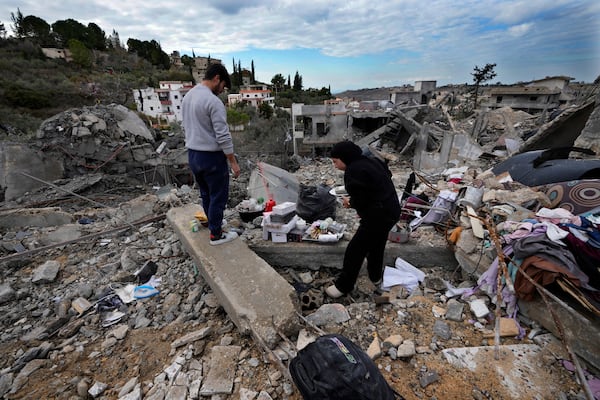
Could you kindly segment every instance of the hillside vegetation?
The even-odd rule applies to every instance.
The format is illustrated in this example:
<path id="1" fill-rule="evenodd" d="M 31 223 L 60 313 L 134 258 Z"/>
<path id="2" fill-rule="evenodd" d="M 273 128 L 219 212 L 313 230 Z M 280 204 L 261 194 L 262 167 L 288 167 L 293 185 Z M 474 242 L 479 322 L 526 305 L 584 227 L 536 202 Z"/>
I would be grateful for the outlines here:
<path id="1" fill-rule="evenodd" d="M 0 76 L 0 134 L 8 135 L 13 140 L 33 134 L 43 120 L 55 114 L 70 108 L 96 104 L 118 103 L 135 109 L 131 89 L 157 85 L 160 80 L 190 79 L 188 74 L 158 69 L 142 59 L 121 49 L 114 49 L 98 54 L 94 63 L 90 68 L 83 68 L 63 60 L 46 58 L 38 45 L 27 40 L 15 39 L 0 40 L 0 69 L 4 72 Z"/>

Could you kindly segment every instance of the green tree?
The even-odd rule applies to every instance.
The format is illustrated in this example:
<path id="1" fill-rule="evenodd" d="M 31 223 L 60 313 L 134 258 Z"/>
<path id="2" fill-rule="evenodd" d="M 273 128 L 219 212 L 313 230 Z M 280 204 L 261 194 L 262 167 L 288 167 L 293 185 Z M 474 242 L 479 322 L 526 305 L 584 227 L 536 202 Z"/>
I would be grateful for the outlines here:
<path id="1" fill-rule="evenodd" d="M 256 83 L 255 74 L 255 69 L 253 60 L 251 60 L 251 82 L 252 84 Z"/>
<path id="2" fill-rule="evenodd" d="M 52 40 L 50 25 L 44 20 L 40 18 L 35 16 L 30 15 L 23 18 L 22 23 L 22 31 L 23 37 L 29 38 L 34 42 L 42 46 L 52 46 L 55 44 L 53 38 Z"/>
<path id="3" fill-rule="evenodd" d="M 24 31 L 23 22 L 24 17 L 19 8 L 18 8 L 16 14 L 12 13 L 11 14 L 11 20 L 13 24 L 12 28 L 15 33 L 16 38 L 21 38 L 25 37 Z"/>
<path id="4" fill-rule="evenodd" d="M 181 61 L 183 65 L 188 66 L 193 66 L 194 64 L 194 59 L 191 57 L 187 55 L 183 55 L 181 58 Z"/>
<path id="5" fill-rule="evenodd" d="M 74 63 L 84 68 L 90 68 L 92 65 L 92 54 L 91 50 L 86 47 L 81 41 L 74 39 L 70 39 L 68 43 L 68 47 L 71 53 L 72 58 Z"/>
<path id="6" fill-rule="evenodd" d="M 106 50 L 106 43 L 107 41 L 105 33 L 97 24 L 93 23 L 89 23 L 87 27 L 86 40 L 84 43 L 88 48 L 102 51 Z"/>
<path id="7" fill-rule="evenodd" d="M 234 125 L 240 125 L 244 124 L 244 125 L 248 123 L 250 119 L 250 117 L 248 114 L 241 110 L 239 110 L 235 107 L 228 107 L 227 110 L 227 120 L 229 124 Z"/>
<path id="8" fill-rule="evenodd" d="M 276 98 L 278 93 L 279 92 L 280 92 L 284 89 L 285 85 L 285 79 L 282 74 L 275 74 L 271 80 L 271 82 L 276 92 Z"/>
<path id="9" fill-rule="evenodd" d="M 269 104 L 262 102 L 258 107 L 258 111 L 260 116 L 265 119 L 269 119 L 272 117 L 273 113 L 273 109 Z"/>
<path id="10" fill-rule="evenodd" d="M 159 43 L 155 40 L 147 41 L 141 41 L 137 39 L 131 38 L 127 41 L 128 52 L 137 54 L 140 57 L 148 61 L 153 65 L 165 69 L 169 69 L 170 65 L 170 58 L 162 49 Z"/>
<path id="11" fill-rule="evenodd" d="M 297 91 L 301 91 L 303 87 L 302 80 L 302 76 L 300 76 L 297 70 L 294 77 L 293 90 Z"/>
<path id="12" fill-rule="evenodd" d="M 87 27 L 79 22 L 73 19 L 68 19 L 66 20 L 61 20 L 57 21 L 52 24 L 52 31 L 56 37 L 56 41 L 59 46 L 68 46 L 69 40 L 74 39 L 79 41 L 84 44 L 87 42 Z"/>
<path id="13" fill-rule="evenodd" d="M 481 68 L 477 66 L 474 67 L 474 72 L 470 73 L 473 77 L 474 85 L 474 98 L 473 107 L 475 108 L 477 107 L 478 93 L 481 83 L 488 81 L 492 79 L 497 75 L 494 70 L 496 63 L 488 64 Z"/>

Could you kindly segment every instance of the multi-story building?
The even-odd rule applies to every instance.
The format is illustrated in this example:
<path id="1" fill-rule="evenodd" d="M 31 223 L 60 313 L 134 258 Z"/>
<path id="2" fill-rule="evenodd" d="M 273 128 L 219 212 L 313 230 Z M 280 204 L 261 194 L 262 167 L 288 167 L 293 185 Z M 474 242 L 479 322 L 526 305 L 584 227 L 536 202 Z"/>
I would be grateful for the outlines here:
<path id="1" fill-rule="evenodd" d="M 257 108 L 261 103 L 266 103 L 274 107 L 274 102 L 275 98 L 271 95 L 271 91 L 267 84 L 253 84 L 251 85 L 245 85 L 240 88 L 239 96 L 234 96 L 230 97 L 232 101 L 236 102 L 239 101 L 245 102 Z"/>
<path id="2" fill-rule="evenodd" d="M 205 75 L 207 69 L 210 64 L 220 64 L 222 63 L 220 59 L 213 58 L 209 56 L 210 57 L 194 57 L 194 65 L 192 69 L 192 75 L 196 84 L 202 81 Z"/>
<path id="3" fill-rule="evenodd" d="M 192 87 L 192 82 L 168 81 L 160 81 L 158 90 L 150 87 L 143 89 L 134 89 L 133 93 L 137 109 L 140 112 L 151 117 L 156 118 L 160 121 L 165 121 L 168 123 L 182 120 L 181 105 L 184 96 Z"/>
<path id="4" fill-rule="evenodd" d="M 304 153 L 308 150 L 314 152 L 319 148 L 326 148 L 330 147 L 337 142 L 346 138 L 348 122 L 346 104 L 342 102 L 327 102 L 326 104 L 320 105 L 307 105 L 300 103 L 293 103 L 291 111 L 294 154 Z"/>

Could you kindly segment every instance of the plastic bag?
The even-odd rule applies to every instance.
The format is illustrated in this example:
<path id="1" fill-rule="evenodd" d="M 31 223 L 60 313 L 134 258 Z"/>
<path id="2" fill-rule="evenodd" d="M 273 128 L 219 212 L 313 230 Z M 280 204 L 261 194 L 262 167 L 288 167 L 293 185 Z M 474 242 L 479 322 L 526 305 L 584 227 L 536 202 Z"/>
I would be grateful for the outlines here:
<path id="1" fill-rule="evenodd" d="M 328 186 L 324 185 L 312 186 L 300 184 L 300 187 L 296 209 L 297 215 L 306 221 L 310 223 L 320 219 L 325 219 L 328 217 L 335 219 L 336 207 L 336 197 L 328 192 L 332 189 Z"/>

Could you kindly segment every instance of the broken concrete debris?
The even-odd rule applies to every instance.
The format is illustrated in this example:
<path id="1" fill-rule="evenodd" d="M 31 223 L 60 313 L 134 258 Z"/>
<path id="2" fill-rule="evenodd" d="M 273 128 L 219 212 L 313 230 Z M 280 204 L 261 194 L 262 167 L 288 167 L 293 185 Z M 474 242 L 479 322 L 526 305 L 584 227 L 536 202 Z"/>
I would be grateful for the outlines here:
<path id="1" fill-rule="evenodd" d="M 65 192 L 28 188 L 29 195 L 6 190 L 7 207 L 0 216 L 2 271 L 0 295 L 3 353 L 0 375 L 0 395 L 9 398 L 26 397 L 171 398 L 227 397 L 300 400 L 282 368 L 303 345 L 300 326 L 310 331 L 309 337 L 320 331 L 344 333 L 370 352 L 388 381 L 408 399 L 432 394 L 440 398 L 468 398 L 476 388 L 478 398 L 548 397 L 557 394 L 574 400 L 583 390 L 572 373 L 557 362 L 571 357 L 558 345 L 550 351 L 549 345 L 536 340 L 555 328 L 537 321 L 535 312 L 528 317 L 504 308 L 500 317 L 500 344 L 495 345 L 496 294 L 472 290 L 482 284 L 479 280 L 498 255 L 489 232 L 535 216 L 535 210 L 557 208 L 546 191 L 499 179 L 488 172 L 490 153 L 499 158 L 511 152 L 510 140 L 496 141 L 498 134 L 510 131 L 512 139 L 535 125 L 533 117 L 500 108 L 473 125 L 478 139 L 459 142 L 482 156 L 474 160 L 456 148 L 456 143 L 434 129 L 430 131 L 448 150 L 445 157 L 432 155 L 427 172 L 418 169 L 418 183 L 407 192 L 423 202 L 405 209 L 407 220 L 424 217 L 425 221 L 409 231 L 406 243 L 390 242 L 387 262 L 393 269 L 398 258 L 422 272 L 411 287 L 390 286 L 385 302 L 374 303 L 373 287 L 363 274 L 353 294 L 337 303 L 328 303 L 319 290 L 334 277 L 325 255 L 332 251 L 338 263 L 348 234 L 357 228 L 356 213 L 336 208 L 335 222 L 346 226 L 338 241 L 329 245 L 289 242 L 272 244 L 270 251 L 292 252 L 290 246 L 308 246 L 313 258 L 303 257 L 301 252 L 290 254 L 297 262 L 276 267 L 287 302 L 262 307 L 273 320 L 266 325 L 255 324 L 252 301 L 275 290 L 254 281 L 256 258 L 237 259 L 227 250 L 219 250 L 227 259 L 214 264 L 213 254 L 190 260 L 182 235 L 197 240 L 206 231 L 190 232 L 188 224 L 195 212 L 184 213 L 186 235 L 174 228 L 164 217 L 138 222 L 199 201 L 196 191 L 182 185 L 159 185 L 148 194 L 107 207 L 30 207 L 31 202 L 68 197 Z M 125 177 L 117 185 L 111 174 L 134 170 L 148 174 L 161 170 L 154 166 L 175 163 L 172 141 L 157 152 L 151 138 L 122 127 L 118 135 L 107 116 L 105 123 L 75 111 L 68 121 L 47 120 L 44 140 L 59 144 L 59 125 L 71 130 L 69 139 L 77 143 L 79 162 L 66 166 L 72 175 L 76 165 L 96 166 L 110 158 L 107 174 L 67 190 L 84 193 L 112 186 L 134 188 Z M 343 183 L 326 158 L 308 161 L 294 174 L 281 174 L 303 183 L 340 187 Z M 265 246 L 263 218 L 242 221 L 236 209 L 229 209 L 226 216 L 229 227 L 241 230 L 243 241 L 234 245 Z M 236 304 L 230 303 L 242 289 L 234 286 L 229 293 L 219 292 L 220 268 L 228 262 L 236 266 L 245 286 L 255 289 Z M 594 316 L 581 309 L 575 299 L 576 313 L 590 324 L 566 324 L 587 327 L 566 340 L 598 338 Z M 405 187 L 411 164 L 400 158 L 390 164 L 399 195 Z M 156 295 L 128 298 L 129 290 L 147 283 L 145 271 L 160 278 Z M 458 260 L 463 276 L 457 276 L 457 263 L 441 262 L 435 251 L 447 248 L 450 228 L 459 229 L 449 251 Z M 598 367 L 589 346 L 574 349 L 592 370 Z M 98 153 L 84 143 L 94 136 L 107 146 Z M 111 288 L 123 303 L 103 304 L 107 288 Z M 439 168 L 450 160 L 466 164 L 461 170 Z M 568 286 L 565 293 L 582 301 L 581 288 Z M 457 194 L 443 202 L 433 203 L 444 189 Z M 300 307 L 300 294 L 310 294 L 310 307 Z M 111 306 L 110 318 L 97 311 L 97 305 Z M 401 148 L 406 154 L 414 150 L 415 139 Z M 382 151 L 393 155 L 397 151 L 383 142 Z M 254 197 L 249 190 L 238 197 L 237 202 Z M 281 212 L 279 224 L 286 224 L 290 213 Z M 422 129 L 399 114 L 405 126 Z M 424 251 L 423 257 L 409 258 L 412 250 Z M 515 361 L 524 359 L 524 365 L 515 373 Z M 123 150 L 114 140 L 130 142 Z M 505 308 L 510 297 L 502 295 L 501 303 Z M 504 118 L 523 118 L 506 125 Z M 308 321 L 295 319 L 297 311 Z M 277 200 L 280 205 L 297 199 Z M 133 155 L 124 157 L 128 145 Z M 449 361 L 440 362 L 440 353 Z M 485 217 L 489 212 L 493 225 Z"/>

